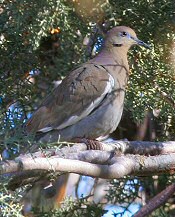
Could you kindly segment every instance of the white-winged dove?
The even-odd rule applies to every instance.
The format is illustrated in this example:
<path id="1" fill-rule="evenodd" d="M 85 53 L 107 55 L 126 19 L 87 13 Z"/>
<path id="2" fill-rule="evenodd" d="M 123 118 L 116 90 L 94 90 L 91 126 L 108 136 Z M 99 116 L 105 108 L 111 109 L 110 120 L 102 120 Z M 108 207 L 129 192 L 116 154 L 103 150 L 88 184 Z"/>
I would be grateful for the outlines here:
<path id="1" fill-rule="evenodd" d="M 28 133 L 33 133 L 40 136 L 40 142 L 51 142 L 59 140 L 62 141 L 70 141 L 77 138 L 81 139 L 94 140 L 112 133 L 118 125 L 123 111 L 125 91 L 129 74 L 129 68 L 127 58 L 127 52 L 132 45 L 137 44 L 149 48 L 149 45 L 139 40 L 134 32 L 130 27 L 120 26 L 112 29 L 108 32 L 102 49 L 96 57 L 85 63 L 70 73 L 62 82 L 43 102 L 26 125 L 26 129 Z M 53 197 L 58 206 L 65 195 L 66 188 L 65 187 L 68 176 L 66 175 L 62 181 L 61 185 L 57 187 L 56 191 L 59 195 Z M 41 189 L 38 193 L 42 198 Z M 40 207 L 47 207 L 41 203 Z M 37 195 L 35 191 L 34 196 Z"/>
<path id="2" fill-rule="evenodd" d="M 110 30 L 107 34 L 102 49 L 96 57 L 85 63 L 70 73 L 62 82 L 43 102 L 26 125 L 26 129 L 28 133 L 39 133 L 41 142 L 51 142 L 59 140 L 62 141 L 70 141 L 79 138 L 93 140 L 103 137 L 113 132 L 117 127 L 121 118 L 123 110 L 125 91 L 129 74 L 129 68 L 127 58 L 127 52 L 132 45 L 137 44 L 149 48 L 149 45 L 138 39 L 135 33 L 131 28 L 123 26 L 118 26 Z"/>

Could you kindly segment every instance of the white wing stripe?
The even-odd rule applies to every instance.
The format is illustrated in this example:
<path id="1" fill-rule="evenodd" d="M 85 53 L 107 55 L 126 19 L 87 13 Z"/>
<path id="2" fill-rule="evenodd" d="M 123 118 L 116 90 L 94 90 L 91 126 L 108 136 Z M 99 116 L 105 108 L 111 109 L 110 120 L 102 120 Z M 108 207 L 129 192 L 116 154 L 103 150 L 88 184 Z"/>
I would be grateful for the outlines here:
<path id="1" fill-rule="evenodd" d="M 97 98 L 97 99 L 92 102 L 91 103 L 79 116 L 76 115 L 72 116 L 66 121 L 62 124 L 60 125 L 56 128 L 54 129 L 60 130 L 76 123 L 82 119 L 90 114 L 94 108 L 98 106 L 99 104 L 104 98 L 106 94 L 112 92 L 114 86 L 114 82 L 115 82 L 113 77 L 108 73 L 109 77 L 109 79 L 107 83 L 106 87 L 104 91 L 101 95 L 101 96 Z M 44 128 L 43 128 L 38 131 L 43 132 L 44 132 L 44 133 L 49 131 L 53 129 L 54 128 L 48 127 Z"/>

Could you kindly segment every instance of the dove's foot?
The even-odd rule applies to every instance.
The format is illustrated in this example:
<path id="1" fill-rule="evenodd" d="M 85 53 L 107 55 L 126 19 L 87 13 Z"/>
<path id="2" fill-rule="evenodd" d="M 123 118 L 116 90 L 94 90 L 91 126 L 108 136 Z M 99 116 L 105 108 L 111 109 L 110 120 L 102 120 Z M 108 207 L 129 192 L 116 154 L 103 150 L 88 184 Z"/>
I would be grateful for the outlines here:
<path id="1" fill-rule="evenodd" d="M 74 139 L 75 142 L 84 143 L 87 145 L 87 150 L 103 150 L 103 148 L 102 143 L 96 140 L 89 139 L 85 138 L 78 138 Z"/>

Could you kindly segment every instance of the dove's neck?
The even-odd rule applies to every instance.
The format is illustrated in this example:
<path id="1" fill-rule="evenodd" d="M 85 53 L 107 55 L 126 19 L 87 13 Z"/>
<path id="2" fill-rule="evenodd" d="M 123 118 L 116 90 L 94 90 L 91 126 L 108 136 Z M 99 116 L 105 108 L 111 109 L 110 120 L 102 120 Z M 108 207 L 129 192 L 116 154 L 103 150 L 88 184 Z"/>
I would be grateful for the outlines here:
<path id="1" fill-rule="evenodd" d="M 127 53 L 128 49 L 121 49 L 121 47 L 107 48 L 109 47 L 103 47 L 100 53 L 94 58 L 93 59 L 93 63 L 95 63 L 103 65 L 121 65 L 127 67 L 125 68 L 129 68 L 128 66 Z"/>

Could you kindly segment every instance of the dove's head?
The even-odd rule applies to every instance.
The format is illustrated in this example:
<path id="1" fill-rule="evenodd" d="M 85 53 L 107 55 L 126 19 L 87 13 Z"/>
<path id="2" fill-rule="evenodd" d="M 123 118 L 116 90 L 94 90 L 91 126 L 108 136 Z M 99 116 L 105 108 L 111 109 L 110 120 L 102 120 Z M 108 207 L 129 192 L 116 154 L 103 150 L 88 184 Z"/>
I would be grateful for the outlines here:
<path id="1" fill-rule="evenodd" d="M 150 49 L 150 46 L 137 38 L 136 33 L 131 28 L 124 26 L 113 27 L 110 31 L 108 31 L 106 39 L 105 44 L 110 47 L 118 47 L 122 49 L 123 48 L 124 50 L 128 50 L 131 46 L 136 44 Z"/>

